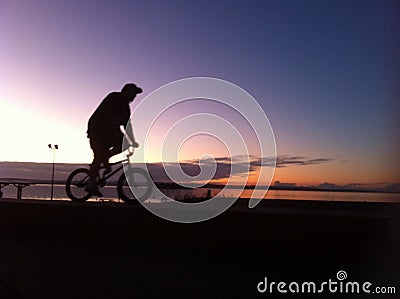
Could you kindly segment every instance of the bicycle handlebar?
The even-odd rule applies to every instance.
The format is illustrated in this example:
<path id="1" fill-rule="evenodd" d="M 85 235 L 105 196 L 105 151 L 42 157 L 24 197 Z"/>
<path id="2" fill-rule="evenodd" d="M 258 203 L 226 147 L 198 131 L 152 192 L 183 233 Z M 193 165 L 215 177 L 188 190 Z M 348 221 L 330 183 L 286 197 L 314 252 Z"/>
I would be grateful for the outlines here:
<path id="1" fill-rule="evenodd" d="M 124 127 L 121 124 L 120 129 L 120 130 L 124 135 L 124 139 L 125 137 L 128 142 L 129 146 L 128 147 L 128 152 L 127 157 L 131 157 L 134 153 L 134 149 L 138 147 L 139 145 L 129 137 Z"/>
<path id="2" fill-rule="evenodd" d="M 135 142 L 131 142 L 131 140 L 128 140 L 128 145 L 127 152 L 128 150 L 127 157 L 131 157 L 134 153 L 136 147 L 137 148 L 139 147 L 137 143 Z"/>
<path id="3" fill-rule="evenodd" d="M 128 150 L 127 157 L 131 157 L 134 153 L 134 151 L 135 147 L 131 144 L 129 144 Z"/>

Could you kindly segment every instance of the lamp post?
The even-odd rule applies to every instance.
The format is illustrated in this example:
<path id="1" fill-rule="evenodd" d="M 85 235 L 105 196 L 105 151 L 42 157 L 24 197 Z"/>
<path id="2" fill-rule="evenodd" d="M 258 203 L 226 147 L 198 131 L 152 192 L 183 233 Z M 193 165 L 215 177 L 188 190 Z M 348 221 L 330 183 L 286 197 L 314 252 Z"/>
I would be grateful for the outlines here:
<path id="1" fill-rule="evenodd" d="M 52 175 L 51 192 L 51 200 L 53 200 L 53 195 L 54 183 L 54 179 L 55 163 L 55 152 L 58 148 L 58 145 L 56 144 L 53 146 L 52 144 L 48 144 L 48 147 L 53 150 L 53 154 L 52 171 Z"/>

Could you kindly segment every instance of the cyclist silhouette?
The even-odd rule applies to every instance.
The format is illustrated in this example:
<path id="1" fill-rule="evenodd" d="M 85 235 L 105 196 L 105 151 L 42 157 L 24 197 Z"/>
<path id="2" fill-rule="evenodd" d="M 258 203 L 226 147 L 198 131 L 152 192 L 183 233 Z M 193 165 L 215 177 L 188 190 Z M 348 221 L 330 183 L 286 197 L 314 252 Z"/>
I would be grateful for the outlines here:
<path id="1" fill-rule="evenodd" d="M 128 136 L 133 142 L 133 147 L 139 147 L 134 138 L 132 128 L 129 121 L 130 117 L 130 109 L 129 104 L 133 101 L 137 94 L 142 93 L 142 89 L 133 83 L 128 83 L 122 88 L 121 92 L 113 92 L 107 95 L 89 119 L 88 126 L 87 135 L 90 141 L 90 145 L 93 151 L 94 158 L 90 168 L 89 174 L 90 178 L 87 185 L 86 190 L 92 194 L 99 197 L 104 196 L 98 189 L 96 181 L 101 164 L 106 168 L 106 171 L 110 171 L 109 158 L 124 151 L 122 147 L 124 133 L 120 130 L 123 125 Z"/>

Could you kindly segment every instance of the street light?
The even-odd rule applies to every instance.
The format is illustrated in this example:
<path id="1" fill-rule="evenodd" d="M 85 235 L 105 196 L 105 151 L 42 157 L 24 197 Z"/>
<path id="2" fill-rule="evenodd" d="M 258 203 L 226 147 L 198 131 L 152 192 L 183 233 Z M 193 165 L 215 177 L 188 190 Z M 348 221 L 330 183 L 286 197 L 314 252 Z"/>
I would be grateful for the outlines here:
<path id="1" fill-rule="evenodd" d="M 56 144 L 53 146 L 52 144 L 48 144 L 48 147 L 53 150 L 53 154 L 52 171 L 52 175 L 51 192 L 51 200 L 53 200 L 53 195 L 54 183 L 54 179 L 55 163 L 55 152 L 58 148 L 58 145 Z"/>

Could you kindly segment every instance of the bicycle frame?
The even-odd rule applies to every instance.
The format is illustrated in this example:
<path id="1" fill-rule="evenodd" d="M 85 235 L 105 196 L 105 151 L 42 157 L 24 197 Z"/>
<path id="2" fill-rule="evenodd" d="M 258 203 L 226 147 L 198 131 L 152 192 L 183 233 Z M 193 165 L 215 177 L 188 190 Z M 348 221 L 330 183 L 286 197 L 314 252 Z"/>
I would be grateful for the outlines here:
<path id="1" fill-rule="evenodd" d="M 125 159 L 115 162 L 108 164 L 111 166 L 119 164 L 121 164 L 121 166 L 111 172 L 106 174 L 105 175 L 104 171 L 102 176 L 101 177 L 99 172 L 98 174 L 98 178 L 100 183 L 104 183 L 108 180 L 107 179 L 111 177 L 118 172 L 124 167 L 122 163 L 127 162 L 130 164 L 130 158 L 133 154 L 134 152 L 133 148 L 132 150 L 129 149 Z M 105 167 L 101 167 L 99 170 L 104 168 Z"/>
<path id="2" fill-rule="evenodd" d="M 128 167 L 125 170 L 129 171 L 128 175 L 133 178 L 133 176 L 140 178 L 141 179 L 137 181 L 141 184 L 134 184 L 134 188 L 140 188 L 140 193 L 139 198 L 136 197 L 128 183 L 125 173 L 122 173 L 116 183 L 119 198 L 128 203 L 135 203 L 139 200 L 147 199 L 151 194 L 153 187 L 149 173 L 142 169 L 131 165 L 130 158 L 133 154 L 133 147 L 130 147 L 125 159 L 108 164 L 112 166 L 117 164 L 121 164 L 115 169 L 107 173 L 107 167 L 101 166 L 97 174 L 97 183 L 98 187 L 104 187 L 110 177 L 121 171 L 122 168 Z M 92 195 L 87 189 L 87 185 L 90 175 L 90 170 L 86 168 L 78 168 L 71 173 L 68 178 L 66 184 L 66 191 L 69 198 L 74 201 L 81 202 L 88 200 Z M 130 190 L 127 190 L 128 185 Z"/>

